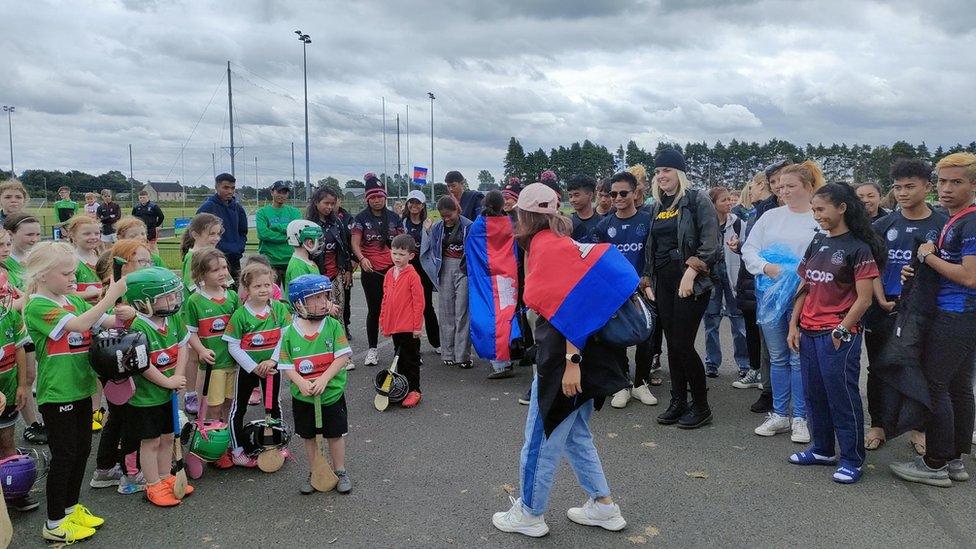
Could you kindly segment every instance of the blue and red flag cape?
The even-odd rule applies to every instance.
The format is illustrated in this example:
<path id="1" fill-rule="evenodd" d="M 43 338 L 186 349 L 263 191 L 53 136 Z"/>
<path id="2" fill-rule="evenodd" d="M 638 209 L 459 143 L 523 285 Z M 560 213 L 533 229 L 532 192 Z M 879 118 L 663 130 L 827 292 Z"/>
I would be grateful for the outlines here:
<path id="1" fill-rule="evenodd" d="M 562 334 L 578 348 L 583 349 L 588 337 L 603 327 L 611 317 L 637 289 L 639 278 L 631 263 L 611 244 L 586 244 L 575 242 L 571 238 L 558 235 L 549 230 L 543 230 L 534 236 L 527 254 L 525 282 L 523 298 L 527 306 L 545 318 Z"/>
<path id="2" fill-rule="evenodd" d="M 510 361 L 510 342 L 520 334 L 516 317 L 518 286 L 518 270 L 513 229 L 509 217 L 489 217 L 479 216 L 469 228 L 465 244 L 465 252 L 468 276 L 469 308 L 471 341 L 478 355 L 485 360 Z"/>

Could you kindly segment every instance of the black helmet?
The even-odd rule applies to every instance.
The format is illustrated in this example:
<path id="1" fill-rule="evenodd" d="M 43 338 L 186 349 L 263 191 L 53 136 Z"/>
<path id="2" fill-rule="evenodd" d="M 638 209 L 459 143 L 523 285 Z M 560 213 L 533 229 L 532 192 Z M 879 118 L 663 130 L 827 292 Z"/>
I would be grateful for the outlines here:
<path id="1" fill-rule="evenodd" d="M 90 346 L 89 358 L 92 368 L 100 378 L 110 381 L 120 381 L 142 372 L 148 368 L 149 364 L 148 342 L 146 336 L 141 332 L 114 328 L 100 332 Z"/>
<path id="2" fill-rule="evenodd" d="M 387 395 L 390 402 L 398 403 L 404 400 L 409 390 L 409 384 L 405 376 L 397 372 L 392 372 L 389 370 L 382 370 L 376 373 L 374 380 L 374 388 L 378 394 Z M 387 375 L 392 375 L 392 381 L 388 391 L 383 391 L 383 386 Z"/>
<path id="3" fill-rule="evenodd" d="M 291 433 L 287 426 L 280 420 L 272 419 L 269 422 L 262 418 L 250 422 L 244 425 L 242 431 L 242 446 L 246 455 L 255 456 L 261 452 L 265 447 L 269 447 L 283 448 L 287 446 L 291 437 Z M 266 426 L 271 429 L 270 437 L 266 437 L 265 432 Z"/>

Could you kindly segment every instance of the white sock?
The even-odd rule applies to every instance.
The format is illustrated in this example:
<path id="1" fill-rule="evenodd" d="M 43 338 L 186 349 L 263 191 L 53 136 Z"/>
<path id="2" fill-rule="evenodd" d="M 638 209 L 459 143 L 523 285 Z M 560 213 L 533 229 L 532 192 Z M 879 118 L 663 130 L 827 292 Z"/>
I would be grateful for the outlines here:
<path id="1" fill-rule="evenodd" d="M 47 520 L 47 529 L 52 530 L 56 529 L 64 522 L 65 518 L 61 518 L 63 519 L 53 520 Z"/>
<path id="2" fill-rule="evenodd" d="M 238 448 L 234 448 L 233 451 L 233 455 L 235 456 L 239 456 L 243 454 L 244 452 L 243 446 Z"/>
<path id="3" fill-rule="evenodd" d="M 833 456 L 824 456 L 811 452 L 811 453 L 816 459 L 821 460 L 829 460 L 833 459 Z"/>
<path id="4" fill-rule="evenodd" d="M 74 511 L 75 510 L 75 506 L 72 506 L 65 509 L 65 515 L 67 516 L 71 515 Z"/>

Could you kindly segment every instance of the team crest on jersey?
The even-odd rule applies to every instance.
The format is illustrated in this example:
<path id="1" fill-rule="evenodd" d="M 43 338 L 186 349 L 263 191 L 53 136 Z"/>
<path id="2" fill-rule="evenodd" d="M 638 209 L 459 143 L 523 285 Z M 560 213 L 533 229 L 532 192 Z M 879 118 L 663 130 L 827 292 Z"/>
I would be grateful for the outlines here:
<path id="1" fill-rule="evenodd" d="M 930 242 L 934 242 L 937 240 L 938 236 L 938 231 L 934 229 L 932 229 L 926 233 L 925 240 L 925 241 Z"/>
<path id="2" fill-rule="evenodd" d="M 617 234 L 617 231 L 615 227 L 611 226 L 607 229 L 607 233 L 610 238 L 615 238 Z"/>
<path id="3" fill-rule="evenodd" d="M 259 333 L 257 333 L 253 335 L 252 340 L 252 344 L 255 346 L 260 346 L 264 345 L 265 341 L 265 339 L 263 335 Z"/>
<path id="4" fill-rule="evenodd" d="M 300 374 L 308 374 L 313 372 L 314 368 L 312 361 L 306 359 L 300 361 L 298 365 L 298 370 Z"/>
<path id="5" fill-rule="evenodd" d="M 226 322 L 223 319 L 219 318 L 214 320 L 212 326 L 212 330 L 216 332 L 225 330 L 226 326 Z"/>
<path id="6" fill-rule="evenodd" d="M 13 339 L 14 335 L 14 331 L 10 328 L 7 328 L 5 332 L 5 336 L 7 340 Z"/>
<path id="7" fill-rule="evenodd" d="M 637 236 L 639 237 L 643 237 L 647 235 L 648 226 L 641 224 L 636 227 L 635 231 Z"/>
<path id="8" fill-rule="evenodd" d="M 67 339 L 69 346 L 76 347 L 84 345 L 84 337 L 82 333 L 76 332 L 69 332 Z"/>
<path id="9" fill-rule="evenodd" d="M 895 241 L 897 238 L 898 234 L 898 230 L 895 228 L 891 228 L 887 231 L 886 235 L 888 240 L 891 241 Z"/>
<path id="10" fill-rule="evenodd" d="M 837 250 L 832 254 L 831 259 L 831 263 L 835 265 L 842 265 L 844 262 L 844 254 L 845 254 L 844 250 Z"/>
<path id="11" fill-rule="evenodd" d="M 161 352 L 157 357 L 156 364 L 160 366 L 166 366 L 171 362 L 172 358 L 165 352 Z"/>

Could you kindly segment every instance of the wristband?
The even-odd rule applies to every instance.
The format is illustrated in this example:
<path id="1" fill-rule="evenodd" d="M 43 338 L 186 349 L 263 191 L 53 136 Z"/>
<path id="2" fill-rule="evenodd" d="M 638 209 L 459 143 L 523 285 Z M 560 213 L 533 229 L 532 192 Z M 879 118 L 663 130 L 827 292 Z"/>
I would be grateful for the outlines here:
<path id="1" fill-rule="evenodd" d="M 842 325 L 839 325 L 832 331 L 831 336 L 843 342 L 850 342 L 853 338 L 853 334 L 847 328 Z"/>

